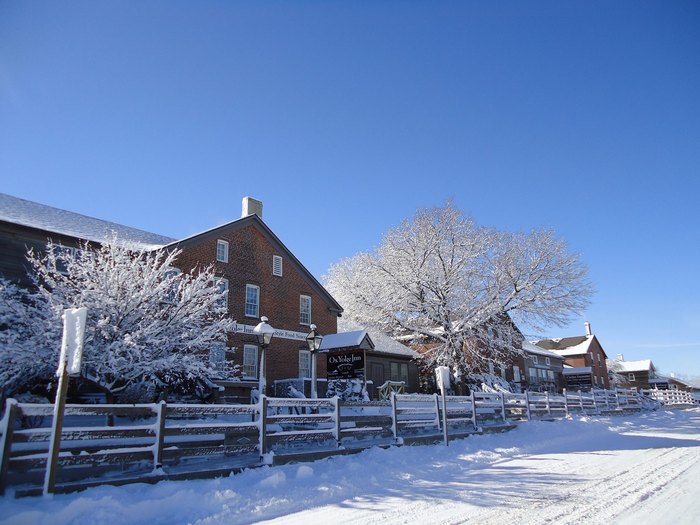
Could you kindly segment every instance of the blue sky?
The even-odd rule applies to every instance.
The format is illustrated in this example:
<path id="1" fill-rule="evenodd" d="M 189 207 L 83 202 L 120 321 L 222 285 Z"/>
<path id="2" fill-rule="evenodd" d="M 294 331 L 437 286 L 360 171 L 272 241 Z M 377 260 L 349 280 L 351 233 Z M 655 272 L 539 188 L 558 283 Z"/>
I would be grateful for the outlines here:
<path id="1" fill-rule="evenodd" d="M 546 336 L 581 335 L 587 318 L 610 357 L 622 352 L 628 360 L 650 358 L 664 371 L 700 375 L 700 312 L 697 270 L 700 254 L 700 3 L 692 1 L 461 1 L 251 2 L 215 1 L 26 2 L 0 1 L 0 192 L 174 237 L 183 237 L 240 217 L 240 199 L 248 194 L 264 201 L 265 221 L 318 278 L 333 262 L 378 245 L 384 232 L 420 208 L 443 204 L 448 197 L 479 223 L 513 231 L 551 226 L 582 256 L 598 291 L 587 314 L 564 329 L 553 328 Z"/>

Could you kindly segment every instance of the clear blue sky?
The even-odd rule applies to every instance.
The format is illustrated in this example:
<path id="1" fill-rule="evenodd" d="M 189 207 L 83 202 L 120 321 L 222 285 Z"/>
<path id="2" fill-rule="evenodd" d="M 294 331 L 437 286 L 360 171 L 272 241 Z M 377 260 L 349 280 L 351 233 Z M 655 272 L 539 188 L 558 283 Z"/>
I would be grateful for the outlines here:
<path id="1" fill-rule="evenodd" d="M 264 201 L 265 221 L 318 278 L 335 261 L 376 246 L 385 231 L 420 208 L 441 204 L 450 197 L 479 223 L 513 231 L 552 226 L 583 257 L 598 291 L 586 316 L 564 329 L 553 328 L 546 336 L 581 335 L 587 318 L 610 357 L 622 352 L 628 360 L 650 358 L 664 371 L 700 375 L 700 287 L 697 274 L 700 255 L 700 1 L 394 1 L 321 2 L 213 1 L 26 2 L 4 0 L 0 2 L 0 192 L 174 237 L 183 237 L 240 217 L 240 199 L 248 194 Z"/>

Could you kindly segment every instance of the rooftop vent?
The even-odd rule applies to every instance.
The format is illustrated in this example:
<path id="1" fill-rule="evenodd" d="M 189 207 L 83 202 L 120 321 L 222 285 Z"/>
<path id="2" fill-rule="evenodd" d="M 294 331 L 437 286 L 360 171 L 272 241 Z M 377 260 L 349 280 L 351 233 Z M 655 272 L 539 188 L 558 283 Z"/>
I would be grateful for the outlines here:
<path id="1" fill-rule="evenodd" d="M 592 336 L 591 325 L 589 322 L 585 322 L 584 324 L 585 328 L 586 336 Z"/>

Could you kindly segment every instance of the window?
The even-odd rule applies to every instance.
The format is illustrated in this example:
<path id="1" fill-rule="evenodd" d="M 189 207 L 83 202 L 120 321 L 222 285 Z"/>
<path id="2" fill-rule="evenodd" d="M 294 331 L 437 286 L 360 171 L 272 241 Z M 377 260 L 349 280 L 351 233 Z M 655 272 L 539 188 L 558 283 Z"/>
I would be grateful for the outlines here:
<path id="1" fill-rule="evenodd" d="M 223 278 L 216 278 L 216 283 L 218 287 L 222 294 L 220 301 L 221 306 L 228 309 L 228 296 L 229 284 L 227 279 Z"/>
<path id="2" fill-rule="evenodd" d="M 221 374 L 225 369 L 225 347 L 222 345 L 216 345 L 211 347 L 209 351 L 209 363 L 212 369 L 213 369 Z"/>
<path id="3" fill-rule="evenodd" d="M 538 356 L 534 355 L 532 357 L 533 364 L 539 364 L 539 361 Z"/>
<path id="4" fill-rule="evenodd" d="M 529 367 L 528 370 L 529 382 L 535 384 L 538 382 L 537 377 L 537 369 L 535 368 Z"/>
<path id="5" fill-rule="evenodd" d="M 547 377 L 550 381 L 554 381 L 554 372 L 551 370 L 547 370 Z"/>
<path id="6" fill-rule="evenodd" d="M 228 263 L 229 258 L 228 256 L 229 244 L 227 241 L 219 239 L 217 242 L 217 251 L 216 260 L 219 262 Z"/>
<path id="7" fill-rule="evenodd" d="M 391 377 L 391 381 L 401 382 L 408 383 L 408 364 L 404 363 L 391 362 L 390 365 Z"/>
<path id="8" fill-rule="evenodd" d="M 545 357 L 545 363 L 546 365 L 550 365 L 551 363 L 551 361 L 549 357 Z"/>
<path id="9" fill-rule="evenodd" d="M 300 324 L 305 325 L 310 325 L 311 321 L 311 297 L 302 295 L 300 297 Z"/>
<path id="10" fill-rule="evenodd" d="M 515 365 L 513 365 L 513 372 L 514 382 L 520 382 L 521 380 L 520 370 L 519 366 Z"/>
<path id="11" fill-rule="evenodd" d="M 601 354 L 598 354 L 598 364 L 601 365 L 602 363 L 602 359 Z"/>
<path id="12" fill-rule="evenodd" d="M 597 386 L 598 386 L 598 378 L 595 376 L 593 376 L 594 385 Z"/>
<path id="13" fill-rule="evenodd" d="M 299 350 L 299 378 L 310 378 L 312 374 L 312 365 L 311 360 L 312 358 L 310 350 Z"/>
<path id="14" fill-rule="evenodd" d="M 631 383 L 632 382 L 636 381 L 634 373 L 628 373 L 628 379 Z"/>
<path id="15" fill-rule="evenodd" d="M 275 276 L 282 277 L 283 273 L 283 260 L 281 256 L 273 255 L 273 275 Z"/>
<path id="16" fill-rule="evenodd" d="M 245 314 L 248 317 L 259 317 L 259 287 L 254 285 L 247 284 L 246 287 Z"/>
<path id="17" fill-rule="evenodd" d="M 53 255 L 55 258 L 55 268 L 57 272 L 66 275 L 68 272 L 68 265 L 73 261 L 77 259 L 79 250 L 73 247 L 58 245 L 53 246 Z M 50 259 L 48 263 L 52 263 Z"/>
<path id="18" fill-rule="evenodd" d="M 258 347 L 254 345 L 249 345 L 244 345 L 243 360 L 243 376 L 249 378 L 258 378 Z"/>

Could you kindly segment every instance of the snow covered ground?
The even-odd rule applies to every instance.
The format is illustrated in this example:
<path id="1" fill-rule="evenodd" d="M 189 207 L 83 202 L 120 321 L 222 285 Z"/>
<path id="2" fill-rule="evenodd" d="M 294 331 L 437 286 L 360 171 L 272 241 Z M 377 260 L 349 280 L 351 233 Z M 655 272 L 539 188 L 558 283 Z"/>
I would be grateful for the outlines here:
<path id="1" fill-rule="evenodd" d="M 79 524 L 241 524 L 267 521 L 276 524 L 351 523 L 651 523 L 700 524 L 700 408 L 610 417 L 579 417 L 557 422 L 529 422 L 506 434 L 475 436 L 443 446 L 400 447 L 388 450 L 374 449 L 352 456 L 330 458 L 313 463 L 256 469 L 224 479 L 93 488 L 82 493 L 41 498 L 13 499 L 11 495 L 0 498 L 0 524 L 44 525 Z"/>

